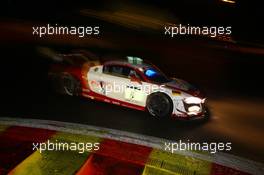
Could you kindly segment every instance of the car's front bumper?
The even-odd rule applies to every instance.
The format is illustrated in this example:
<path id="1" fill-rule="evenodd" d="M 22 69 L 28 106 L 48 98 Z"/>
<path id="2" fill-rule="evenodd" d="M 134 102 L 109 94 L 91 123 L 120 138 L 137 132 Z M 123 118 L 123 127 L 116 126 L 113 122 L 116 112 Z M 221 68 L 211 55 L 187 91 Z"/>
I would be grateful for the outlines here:
<path id="1" fill-rule="evenodd" d="M 209 112 L 207 107 L 205 103 L 195 104 L 185 104 L 187 103 L 182 102 L 182 108 L 180 109 L 176 108 L 174 114 L 173 112 L 172 118 L 177 119 L 190 120 L 201 119 L 208 118 L 209 114 Z M 198 108 L 199 106 L 199 110 L 195 111 L 188 111 L 189 108 L 193 106 L 194 106 Z"/>

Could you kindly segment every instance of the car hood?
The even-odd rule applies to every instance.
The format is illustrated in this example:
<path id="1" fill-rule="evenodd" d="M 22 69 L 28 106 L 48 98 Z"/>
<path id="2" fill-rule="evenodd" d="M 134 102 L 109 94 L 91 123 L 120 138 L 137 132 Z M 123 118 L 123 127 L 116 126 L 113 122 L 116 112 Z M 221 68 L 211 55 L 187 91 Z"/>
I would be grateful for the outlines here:
<path id="1" fill-rule="evenodd" d="M 167 87 L 173 90 L 179 91 L 179 90 L 194 96 L 203 97 L 203 96 L 200 91 L 201 90 L 199 90 L 195 87 L 189 83 L 183 80 L 175 78 L 173 78 L 170 82 L 163 84 Z"/>

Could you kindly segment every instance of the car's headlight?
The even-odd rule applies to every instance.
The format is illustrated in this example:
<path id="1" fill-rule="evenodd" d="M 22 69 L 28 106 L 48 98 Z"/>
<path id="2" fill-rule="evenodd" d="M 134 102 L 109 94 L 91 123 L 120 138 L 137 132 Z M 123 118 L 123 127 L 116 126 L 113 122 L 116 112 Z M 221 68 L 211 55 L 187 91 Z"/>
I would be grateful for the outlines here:
<path id="1" fill-rule="evenodd" d="M 185 103 L 190 104 L 197 104 L 204 103 L 205 99 L 197 98 L 199 97 L 187 97 L 189 98 L 185 98 L 184 101 Z"/>
<path id="2" fill-rule="evenodd" d="M 195 106 L 191 106 L 188 108 L 188 112 L 191 113 L 195 113 L 200 112 L 201 108 L 202 107 L 198 106 L 194 105 Z"/>

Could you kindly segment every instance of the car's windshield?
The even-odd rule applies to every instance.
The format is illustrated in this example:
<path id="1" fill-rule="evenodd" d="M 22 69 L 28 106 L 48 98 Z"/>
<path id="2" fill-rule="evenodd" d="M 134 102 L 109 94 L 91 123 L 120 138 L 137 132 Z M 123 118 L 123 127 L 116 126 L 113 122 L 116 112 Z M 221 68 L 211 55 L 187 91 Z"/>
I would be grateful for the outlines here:
<path id="1" fill-rule="evenodd" d="M 171 81 L 165 74 L 158 70 L 152 67 L 148 67 L 150 68 L 146 68 L 144 71 L 144 74 L 147 78 L 149 80 L 156 83 L 165 83 Z"/>

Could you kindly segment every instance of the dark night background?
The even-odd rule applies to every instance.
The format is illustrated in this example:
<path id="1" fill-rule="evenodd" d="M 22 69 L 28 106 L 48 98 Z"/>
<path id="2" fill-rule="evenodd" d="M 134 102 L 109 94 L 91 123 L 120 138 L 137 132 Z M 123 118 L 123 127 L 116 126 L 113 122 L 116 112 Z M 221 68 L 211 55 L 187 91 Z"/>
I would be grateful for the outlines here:
<path id="1" fill-rule="evenodd" d="M 0 97 L 1 103 L 0 116 L 27 118 L 36 118 L 65 121 L 89 124 L 176 140 L 183 139 L 200 142 L 207 141 L 233 141 L 233 154 L 263 162 L 263 148 L 264 144 L 262 135 L 263 131 L 264 118 L 263 109 L 264 105 L 263 80 L 264 53 L 263 48 L 263 6 L 253 1 L 239 1 L 235 4 L 230 4 L 215 0 L 169 1 L 162 0 L 144 1 L 84 1 L 61 0 L 33 1 L 10 0 L 1 2 L 0 11 L 0 41 L 1 61 L 0 65 L 1 81 L 1 93 Z M 131 54 L 146 58 L 162 69 L 166 74 L 187 80 L 202 89 L 207 95 L 212 112 L 212 119 L 206 123 L 184 122 L 165 122 L 161 124 L 144 113 L 107 104 L 80 98 L 73 98 L 57 95 L 50 91 L 47 75 L 50 66 L 53 62 L 39 54 L 38 47 L 48 47 L 63 53 L 75 49 L 87 49 L 102 57 L 109 54 Z M 222 26 L 232 26 L 232 37 L 236 42 L 217 41 L 209 38 L 191 37 L 169 38 L 164 36 L 162 30 L 154 31 L 145 28 L 138 30 L 89 16 L 84 16 L 79 12 L 84 9 L 92 9 L 97 13 L 104 11 L 128 11 L 132 15 L 145 12 L 154 19 L 163 15 L 172 21 L 176 19 L 185 24 L 195 25 Z M 32 27 L 48 23 L 68 25 L 99 25 L 102 32 L 99 37 L 83 38 L 48 36 L 50 37 L 38 38 L 32 36 Z"/>

